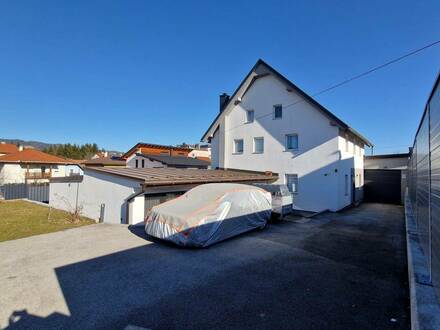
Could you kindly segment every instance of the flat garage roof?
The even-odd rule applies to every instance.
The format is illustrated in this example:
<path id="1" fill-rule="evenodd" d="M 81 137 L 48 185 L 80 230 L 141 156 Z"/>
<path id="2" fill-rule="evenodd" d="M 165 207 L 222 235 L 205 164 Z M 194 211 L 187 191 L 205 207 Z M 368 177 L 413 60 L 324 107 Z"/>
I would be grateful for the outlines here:
<path id="1" fill-rule="evenodd" d="M 173 185 L 196 184 L 210 183 L 233 182 L 272 182 L 278 179 L 278 175 L 271 173 L 256 172 L 237 170 L 220 170 L 198 169 L 155 168 L 118 168 L 102 167 L 94 168 L 86 167 L 85 170 L 90 170 L 114 175 L 129 178 L 140 181 L 144 187 L 165 186 Z"/>

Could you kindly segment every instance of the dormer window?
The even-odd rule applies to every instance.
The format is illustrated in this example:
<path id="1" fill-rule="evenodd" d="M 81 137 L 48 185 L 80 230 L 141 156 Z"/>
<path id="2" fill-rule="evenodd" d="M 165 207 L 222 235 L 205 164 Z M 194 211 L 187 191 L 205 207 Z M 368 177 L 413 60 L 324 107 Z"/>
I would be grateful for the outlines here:
<path id="1" fill-rule="evenodd" d="M 280 104 L 276 105 L 274 105 L 274 119 L 281 119 L 282 117 L 282 105 Z"/>

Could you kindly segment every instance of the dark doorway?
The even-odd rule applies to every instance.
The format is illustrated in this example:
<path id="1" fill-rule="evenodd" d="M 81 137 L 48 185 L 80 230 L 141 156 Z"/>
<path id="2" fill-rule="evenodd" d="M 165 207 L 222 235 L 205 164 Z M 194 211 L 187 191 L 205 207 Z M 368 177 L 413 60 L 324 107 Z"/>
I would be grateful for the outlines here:
<path id="1" fill-rule="evenodd" d="M 369 202 L 373 202 L 395 204 L 401 204 L 401 170 L 368 169 L 364 169 L 364 201 Z"/>

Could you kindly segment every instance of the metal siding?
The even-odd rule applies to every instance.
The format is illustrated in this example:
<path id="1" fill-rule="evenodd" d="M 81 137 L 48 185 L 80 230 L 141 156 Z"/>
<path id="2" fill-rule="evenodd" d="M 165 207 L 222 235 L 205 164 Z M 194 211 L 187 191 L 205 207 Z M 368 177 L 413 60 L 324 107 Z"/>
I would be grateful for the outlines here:
<path id="1" fill-rule="evenodd" d="M 415 140 L 408 164 L 408 175 L 407 179 L 408 187 L 408 194 L 416 220 L 418 237 L 424 253 L 427 258 L 427 265 L 432 283 L 440 298 L 440 93 L 438 81 L 429 100 L 417 134 Z"/>
<path id="2" fill-rule="evenodd" d="M 437 88 L 434 90 L 428 105 L 430 117 L 430 133 L 431 171 L 431 271 L 433 284 L 436 287 L 438 296 L 440 297 L 440 89 L 437 84 Z"/>
<path id="3" fill-rule="evenodd" d="M 7 184 L 0 187 L 0 195 L 6 200 L 21 199 L 25 198 L 36 201 L 43 202 L 49 202 L 49 183 L 33 184 L 20 183 L 18 184 Z"/>

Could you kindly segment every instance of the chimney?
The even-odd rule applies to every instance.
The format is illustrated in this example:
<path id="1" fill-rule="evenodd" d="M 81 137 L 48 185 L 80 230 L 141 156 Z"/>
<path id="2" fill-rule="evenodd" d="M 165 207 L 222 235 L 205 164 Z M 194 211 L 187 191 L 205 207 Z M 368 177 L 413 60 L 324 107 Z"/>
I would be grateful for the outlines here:
<path id="1" fill-rule="evenodd" d="M 225 106 L 228 102 L 230 97 L 228 94 L 224 93 L 220 95 L 220 112 L 222 112 L 223 111 Z"/>
<path id="2" fill-rule="evenodd" d="M 24 147 L 23 149 L 23 145 L 19 145 L 18 148 L 18 149 L 20 152 L 23 151 Z"/>

